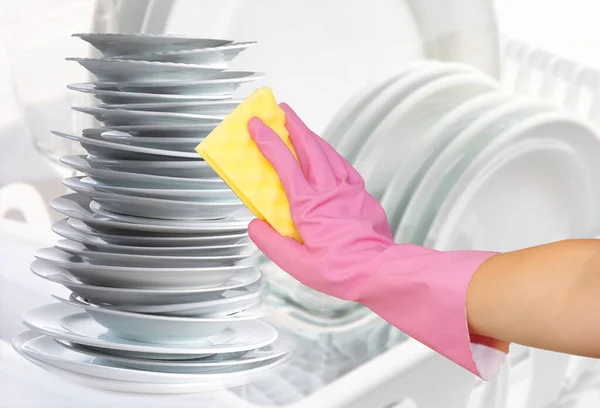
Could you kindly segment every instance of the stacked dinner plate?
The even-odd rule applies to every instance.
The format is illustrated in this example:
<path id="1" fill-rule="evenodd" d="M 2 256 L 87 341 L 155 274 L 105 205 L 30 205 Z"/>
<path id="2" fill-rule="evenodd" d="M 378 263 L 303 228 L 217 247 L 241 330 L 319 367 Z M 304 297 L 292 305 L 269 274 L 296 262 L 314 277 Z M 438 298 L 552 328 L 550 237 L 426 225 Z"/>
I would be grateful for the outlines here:
<path id="1" fill-rule="evenodd" d="M 368 190 L 384 205 L 397 243 L 412 243 L 442 250 L 467 249 L 507 251 L 568 238 L 594 238 L 600 233 L 600 190 L 596 187 L 600 172 L 600 138 L 593 129 L 557 106 L 501 90 L 495 81 L 468 66 L 422 60 L 406 66 L 395 74 L 371 85 L 354 96 L 331 122 L 323 136 L 354 165 L 364 178 Z M 304 287 L 271 264 L 268 277 L 282 296 L 316 314 L 333 313 L 339 315 L 356 310 L 355 305 L 325 296 Z"/>
<path id="2" fill-rule="evenodd" d="M 98 78 L 93 83 L 70 85 L 72 89 L 93 94 L 102 103 L 93 107 L 73 107 L 78 111 L 95 116 L 104 126 L 85 130 L 79 136 L 56 131 L 54 135 L 79 142 L 89 155 L 65 157 L 61 160 L 84 175 L 65 179 L 64 184 L 75 192 L 52 201 L 52 207 L 67 217 L 52 227 L 61 238 L 54 247 L 39 250 L 31 268 L 36 275 L 66 287 L 72 292 L 70 298 L 57 298 L 58 302 L 25 313 L 24 322 L 32 331 L 21 334 L 14 341 L 15 348 L 29 360 L 73 379 L 108 389 L 144 392 L 183 392 L 203 390 L 228 381 L 238 381 L 280 363 L 290 350 L 274 328 L 260 320 L 259 305 L 262 286 L 258 253 L 247 237 L 247 226 L 252 216 L 229 188 L 194 151 L 194 147 L 240 102 L 231 97 L 238 86 L 261 76 L 251 72 L 226 71 L 229 61 L 253 43 L 154 35 L 77 34 L 103 53 L 99 59 L 74 59 Z"/>

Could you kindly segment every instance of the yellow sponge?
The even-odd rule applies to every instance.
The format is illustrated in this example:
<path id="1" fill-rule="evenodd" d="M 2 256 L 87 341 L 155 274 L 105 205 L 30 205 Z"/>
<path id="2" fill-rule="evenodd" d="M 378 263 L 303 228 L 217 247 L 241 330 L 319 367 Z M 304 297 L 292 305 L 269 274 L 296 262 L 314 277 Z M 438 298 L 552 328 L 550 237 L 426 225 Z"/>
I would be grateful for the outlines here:
<path id="1" fill-rule="evenodd" d="M 254 92 L 233 111 L 196 147 L 196 151 L 219 175 L 253 213 L 256 217 L 267 222 L 280 234 L 303 242 L 295 227 L 290 214 L 289 203 L 277 173 L 252 140 L 248 128 L 248 121 L 256 116 L 277 133 L 295 156 L 295 153 L 285 126 L 285 114 L 278 105 L 271 90 L 266 87 Z"/>

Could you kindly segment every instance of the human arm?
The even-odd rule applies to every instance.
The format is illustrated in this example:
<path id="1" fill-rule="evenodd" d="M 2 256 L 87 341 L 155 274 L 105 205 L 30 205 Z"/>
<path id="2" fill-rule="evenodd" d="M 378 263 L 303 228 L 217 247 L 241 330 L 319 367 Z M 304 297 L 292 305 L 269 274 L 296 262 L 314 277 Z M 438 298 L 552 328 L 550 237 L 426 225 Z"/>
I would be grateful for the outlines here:
<path id="1" fill-rule="evenodd" d="M 589 357 L 600 358 L 600 240 L 582 239 L 578 240 L 566 240 L 496 255 L 485 261 L 475 273 L 467 293 L 467 306 L 470 332 L 537 348 Z"/>

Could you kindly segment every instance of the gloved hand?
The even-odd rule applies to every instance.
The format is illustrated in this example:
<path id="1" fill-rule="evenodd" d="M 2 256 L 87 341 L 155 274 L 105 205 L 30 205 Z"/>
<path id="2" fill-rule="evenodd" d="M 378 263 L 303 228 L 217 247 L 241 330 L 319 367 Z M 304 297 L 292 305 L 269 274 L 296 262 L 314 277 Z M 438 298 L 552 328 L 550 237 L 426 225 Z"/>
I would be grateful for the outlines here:
<path id="1" fill-rule="evenodd" d="M 289 201 L 292 218 L 305 244 L 279 235 L 265 221 L 255 220 L 249 226 L 249 235 L 260 250 L 276 264 L 306 286 L 338 298 L 361 303 L 402 331 L 482 378 L 487 379 L 495 375 L 504 360 L 507 344 L 490 339 L 469 335 L 466 311 L 466 297 L 468 284 L 479 266 L 495 253 L 476 251 L 462 251 L 442 252 L 407 244 L 395 244 L 383 207 L 365 190 L 364 181 L 352 166 L 326 142 L 307 128 L 289 106 L 281 104 L 286 114 L 286 125 L 297 156 L 297 161 L 278 135 L 257 118 L 252 119 L 248 126 L 254 141 L 278 174 Z"/>

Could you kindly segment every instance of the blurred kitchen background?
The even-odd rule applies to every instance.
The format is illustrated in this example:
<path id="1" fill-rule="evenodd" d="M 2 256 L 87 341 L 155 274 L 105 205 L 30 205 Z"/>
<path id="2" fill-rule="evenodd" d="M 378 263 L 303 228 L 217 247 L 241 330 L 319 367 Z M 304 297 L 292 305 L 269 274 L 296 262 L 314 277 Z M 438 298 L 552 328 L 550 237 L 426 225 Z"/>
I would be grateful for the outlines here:
<path id="1" fill-rule="evenodd" d="M 509 89 L 556 100 L 595 125 L 600 125 L 600 117 L 589 115 L 589 106 L 600 91 L 600 83 L 590 81 L 577 93 L 578 101 L 570 104 L 568 88 L 579 71 L 600 69 L 600 3 L 589 0 L 306 0 L 0 0 L 0 340 L 7 342 L 22 329 L 20 313 L 49 300 L 48 285 L 39 279 L 16 277 L 30 272 L 13 268 L 32 257 L 31 245 L 18 245 L 19 239 L 44 243 L 51 239 L 50 224 L 62 217 L 47 206 L 49 201 L 67 192 L 60 179 L 75 173 L 57 161 L 59 157 L 83 152 L 77 144 L 50 135 L 52 129 L 75 132 L 94 125 L 90 116 L 70 110 L 71 105 L 89 105 L 91 96 L 67 90 L 66 84 L 91 80 L 90 74 L 76 63 L 64 61 L 67 56 L 94 56 L 94 50 L 88 44 L 70 36 L 79 32 L 166 33 L 203 37 L 258 40 L 259 46 L 237 58 L 232 66 L 267 73 L 264 83 L 273 87 L 278 97 L 292 105 L 317 133 L 324 131 L 329 121 L 347 99 L 375 78 L 383 77 L 405 63 L 428 56 L 469 63 L 497 78 Z M 600 407 L 600 372 L 595 361 L 581 359 L 569 367 L 575 373 L 553 390 L 551 402 L 543 397 L 527 407 Z M 556 84 L 563 92 L 546 93 L 539 86 L 540 76 L 535 64 L 553 59 L 564 61 Z M 487 391 L 486 397 L 498 407 L 515 407 L 500 390 L 507 390 L 500 385 Z M 240 90 L 240 97 L 261 84 L 254 83 Z M 269 19 L 264 13 L 269 10 L 281 18 Z M 450 9 L 460 10 L 462 19 L 450 13 Z M 429 38 L 423 38 L 423 27 L 428 25 Z M 381 375 L 375 368 L 364 375 Z M 396 407 L 413 407 L 400 401 Z M 47 406 L 60 406 L 60 399 Z M 23 222 L 28 228 L 18 229 Z"/>

